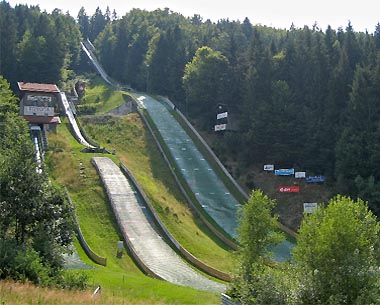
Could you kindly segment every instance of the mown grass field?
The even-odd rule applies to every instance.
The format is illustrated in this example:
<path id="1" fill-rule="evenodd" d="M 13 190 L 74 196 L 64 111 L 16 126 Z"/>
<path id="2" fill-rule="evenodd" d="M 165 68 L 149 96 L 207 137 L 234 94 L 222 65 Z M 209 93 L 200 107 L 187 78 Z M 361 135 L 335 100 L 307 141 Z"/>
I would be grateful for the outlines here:
<path id="1" fill-rule="evenodd" d="M 81 258 L 95 268 L 84 271 L 91 276 L 90 283 L 95 286 L 99 284 L 103 287 L 102 298 L 112 298 L 115 305 L 125 301 L 125 304 L 218 304 L 220 299 L 218 295 L 175 285 L 147 277 L 138 269 L 127 253 L 120 259 L 116 258 L 117 242 L 121 237 L 112 212 L 95 169 L 89 161 L 94 155 L 81 152 L 82 146 L 72 137 L 67 121 L 63 120 L 56 134 L 49 134 L 49 144 L 52 149 L 47 158 L 52 180 L 62 186 L 66 186 L 75 205 L 77 216 L 83 233 L 89 245 L 99 255 L 108 258 L 108 267 L 95 266 L 85 255 L 82 250 L 78 249 Z M 229 272 L 233 269 L 232 253 L 222 247 L 210 236 L 206 227 L 192 214 L 157 149 L 150 135 L 137 113 L 119 117 L 98 115 L 81 118 L 82 125 L 91 137 L 109 150 L 115 149 L 116 155 L 107 155 L 117 163 L 121 161 L 128 167 L 142 187 L 164 223 L 179 242 L 194 255 L 206 263 L 222 271 Z M 102 105 L 98 112 L 103 113 L 123 103 L 122 93 L 108 88 L 99 83 L 92 89 L 87 87 L 87 103 L 92 99 L 96 104 L 100 100 L 107 104 L 107 96 L 112 106 Z M 95 99 L 90 96 L 100 96 Z"/>

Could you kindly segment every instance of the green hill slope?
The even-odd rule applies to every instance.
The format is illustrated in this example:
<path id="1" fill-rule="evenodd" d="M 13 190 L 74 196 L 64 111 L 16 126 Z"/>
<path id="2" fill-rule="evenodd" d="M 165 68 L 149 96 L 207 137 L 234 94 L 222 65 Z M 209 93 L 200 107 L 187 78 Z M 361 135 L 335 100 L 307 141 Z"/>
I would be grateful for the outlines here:
<path id="1" fill-rule="evenodd" d="M 47 158 L 51 177 L 56 183 L 66 186 L 74 203 L 82 231 L 91 248 L 99 255 L 107 257 L 108 261 L 107 267 L 99 267 L 85 272 L 90 274 L 94 285 L 100 284 L 104 287 L 105 294 L 116 294 L 121 297 L 126 294 L 137 303 L 143 300 L 154 300 L 154 304 L 215 304 L 219 302 L 216 294 L 200 292 L 187 288 L 175 286 L 165 282 L 152 279 L 143 275 L 128 255 L 124 255 L 121 259 L 116 258 L 116 246 L 120 236 L 114 217 L 95 170 L 89 162 L 94 155 L 80 152 L 83 147 L 76 142 L 70 133 L 68 123 L 63 119 L 63 124 L 59 127 L 56 135 L 49 134 L 50 151 Z M 233 268 L 232 254 L 227 250 L 220 247 L 200 221 L 193 216 L 181 194 L 178 190 L 148 132 L 137 114 L 131 114 L 124 116 L 104 116 L 100 115 L 84 117 L 81 121 L 88 134 L 103 147 L 116 150 L 116 156 L 111 156 L 117 164 L 120 160 L 129 168 L 144 190 L 164 223 L 180 243 L 194 255 L 209 265 L 229 273 Z M 115 96 L 119 96 L 119 103 L 124 102 L 119 91 L 107 92 L 114 104 Z M 89 265 L 95 265 L 87 259 L 80 249 L 79 254 Z M 100 92 L 101 100 L 108 101 L 104 98 Z M 108 105 L 102 105 L 104 110 Z M 93 90 L 100 90 L 97 86 Z"/>

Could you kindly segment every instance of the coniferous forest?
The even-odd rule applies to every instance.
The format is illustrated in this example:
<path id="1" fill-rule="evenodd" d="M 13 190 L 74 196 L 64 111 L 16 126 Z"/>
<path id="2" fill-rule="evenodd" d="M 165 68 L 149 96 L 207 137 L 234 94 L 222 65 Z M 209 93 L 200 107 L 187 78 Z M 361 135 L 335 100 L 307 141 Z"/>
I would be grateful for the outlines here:
<path id="1" fill-rule="evenodd" d="M 108 74 L 116 80 L 133 88 L 167 96 L 204 131 L 212 132 L 217 106 L 222 104 L 234 113 L 236 131 L 223 133 L 218 139 L 217 154 L 235 157 L 242 169 L 253 164 L 272 163 L 279 167 L 295 167 L 316 174 L 326 175 L 336 188 L 336 192 L 367 200 L 375 214 L 380 210 L 380 83 L 380 24 L 375 25 L 372 32 L 355 32 L 355 25 L 349 22 L 345 28 L 333 29 L 329 27 L 322 29 L 316 24 L 312 27 L 281 29 L 254 25 L 255 20 L 233 21 L 226 19 L 214 23 L 195 14 L 191 19 L 166 9 L 151 12 L 135 9 L 120 17 L 115 10 L 103 12 L 98 8 L 93 15 L 88 15 L 83 7 L 79 12 L 76 19 L 58 9 L 50 13 L 43 12 L 37 7 L 18 5 L 14 8 L 4 1 L 0 3 L 0 74 L 14 86 L 16 81 L 50 82 L 58 84 L 78 73 L 91 69 L 80 50 L 80 40 L 89 38 L 96 47 L 97 55 Z"/>

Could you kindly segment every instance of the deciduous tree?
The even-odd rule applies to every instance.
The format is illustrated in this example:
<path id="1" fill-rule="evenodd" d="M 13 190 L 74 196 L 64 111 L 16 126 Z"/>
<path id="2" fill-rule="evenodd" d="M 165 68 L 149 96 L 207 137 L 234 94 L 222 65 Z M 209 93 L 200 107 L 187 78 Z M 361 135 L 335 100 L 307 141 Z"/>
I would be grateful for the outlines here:
<path id="1" fill-rule="evenodd" d="M 364 202 L 359 199 L 355 201 L 348 197 L 338 196 L 331 199 L 327 208 L 320 208 L 314 213 L 306 218 L 300 228 L 297 246 L 294 251 L 294 255 L 300 274 L 298 278 L 298 304 L 378 304 L 380 300 L 379 288 L 380 282 L 379 270 L 380 266 L 379 238 L 380 226 L 375 217 Z"/>
<path id="2" fill-rule="evenodd" d="M 257 304 L 256 302 L 260 292 L 266 270 L 265 262 L 270 256 L 270 247 L 276 245 L 283 239 L 283 235 L 278 232 L 277 217 L 271 214 L 276 202 L 270 199 L 259 190 L 253 191 L 248 201 L 241 209 L 241 215 L 239 227 L 239 239 L 241 246 L 239 253 L 239 273 L 232 283 L 230 291 L 234 296 L 245 304 Z"/>

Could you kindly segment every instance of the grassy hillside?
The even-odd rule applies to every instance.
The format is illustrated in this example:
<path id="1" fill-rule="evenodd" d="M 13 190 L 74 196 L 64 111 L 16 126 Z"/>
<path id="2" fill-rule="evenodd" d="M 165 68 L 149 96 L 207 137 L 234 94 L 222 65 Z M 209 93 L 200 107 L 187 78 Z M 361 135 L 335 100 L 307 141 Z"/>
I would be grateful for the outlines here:
<path id="1" fill-rule="evenodd" d="M 67 187 L 75 206 L 78 219 L 84 235 L 91 248 L 99 255 L 108 258 L 108 267 L 95 266 L 79 248 L 78 251 L 83 260 L 95 268 L 84 271 L 91 276 L 91 283 L 94 287 L 99 284 L 104 288 L 102 297 L 112 297 L 119 300 L 128 295 L 128 304 L 219 304 L 219 298 L 217 294 L 202 292 L 149 278 L 140 271 L 127 253 L 120 259 L 116 258 L 117 241 L 121 238 L 115 219 L 96 172 L 90 161 L 94 154 L 81 153 L 82 146 L 72 137 L 67 121 L 63 119 L 63 123 L 58 127 L 57 134 L 49 134 L 49 143 L 51 150 L 47 157 L 51 177 L 54 183 Z M 106 116 L 98 115 L 81 118 L 81 122 L 88 134 L 103 147 L 116 150 L 116 155 L 107 155 L 118 164 L 120 160 L 128 167 L 142 187 L 164 223 L 181 244 L 194 255 L 209 265 L 229 273 L 233 268 L 232 253 L 220 247 L 216 241 L 209 237 L 209 232 L 198 219 L 194 218 L 157 149 L 150 135 L 137 114 L 122 116 Z M 98 108 L 100 113 L 104 113 L 104 109 L 113 108 L 124 102 L 120 92 L 112 90 L 99 83 L 93 88 L 87 87 L 87 104 L 98 104 L 100 99 L 106 104 Z M 96 95 L 100 98 L 89 98 Z M 107 105 L 108 101 L 112 106 Z M 115 102 L 117 96 L 118 103 Z"/>
<path id="2" fill-rule="evenodd" d="M 233 269 L 231 254 L 219 246 L 218 242 L 209 237 L 210 233 L 200 220 L 196 219 L 188 207 L 184 199 L 157 149 L 153 140 L 136 113 L 121 117 L 88 117 L 83 119 L 83 123 L 88 133 L 98 142 L 103 143 L 108 147 L 116 150 L 117 155 L 123 163 L 127 166 L 144 190 L 162 220 L 169 230 L 180 243 L 194 255 L 206 263 L 220 270 L 228 272 Z"/>
<path id="3" fill-rule="evenodd" d="M 90 283 L 94 287 L 100 284 L 103 288 L 102 297 L 118 300 L 127 299 L 129 304 L 186 304 L 217 304 L 219 298 L 217 294 L 202 292 L 188 288 L 174 285 L 166 282 L 153 279 L 146 276 L 138 269 L 127 252 L 121 259 L 116 257 L 117 243 L 121 235 L 116 225 L 115 219 L 104 193 L 98 176 L 94 168 L 90 163 L 90 159 L 95 155 L 79 152 L 83 147 L 74 140 L 69 131 L 66 120 L 59 127 L 56 135 L 49 134 L 49 143 L 53 149 L 48 156 L 48 162 L 50 170 L 50 177 L 57 183 L 67 187 L 74 203 L 81 228 L 86 239 L 90 246 L 98 255 L 107 257 L 107 267 L 97 266 L 90 261 L 78 246 L 79 254 L 83 260 L 95 268 L 85 271 L 91 278 Z M 108 155 L 117 162 L 117 157 Z"/>
<path id="4" fill-rule="evenodd" d="M 141 186 L 166 226 L 178 241 L 195 256 L 206 263 L 222 271 L 229 272 L 234 268 L 230 251 L 220 247 L 218 240 L 212 239 L 212 235 L 199 219 L 196 219 L 188 207 L 185 199 L 175 183 L 150 134 L 137 114 L 132 114 L 125 116 L 103 116 L 103 111 L 98 111 L 96 116 L 86 116 L 81 118 L 81 122 L 89 136 L 109 150 L 115 149 L 117 157 L 127 166 Z M 110 89 L 104 90 L 105 85 L 96 78 L 86 90 L 86 102 L 95 103 L 94 92 L 103 92 L 98 99 L 103 100 L 105 104 L 112 103 L 113 108 L 117 106 L 111 98 L 110 102 L 106 97 L 119 95 L 119 104 L 123 102 L 121 92 Z M 110 108 L 107 104 L 100 109 Z"/>

